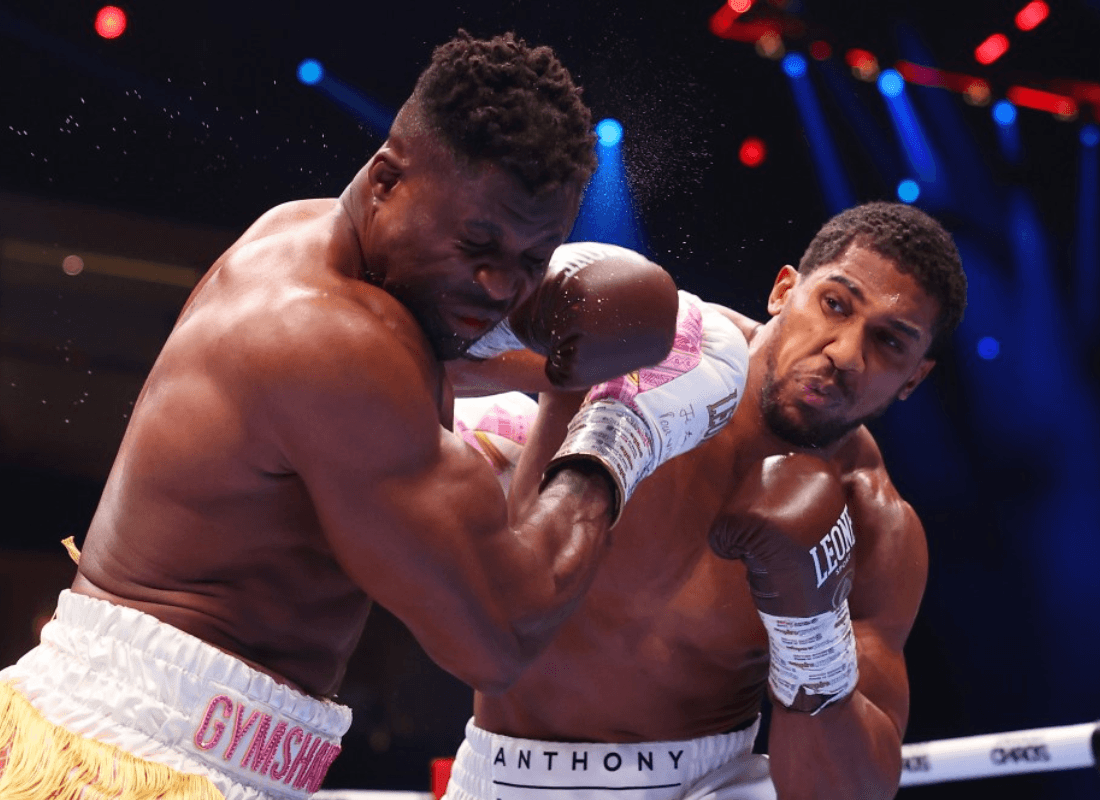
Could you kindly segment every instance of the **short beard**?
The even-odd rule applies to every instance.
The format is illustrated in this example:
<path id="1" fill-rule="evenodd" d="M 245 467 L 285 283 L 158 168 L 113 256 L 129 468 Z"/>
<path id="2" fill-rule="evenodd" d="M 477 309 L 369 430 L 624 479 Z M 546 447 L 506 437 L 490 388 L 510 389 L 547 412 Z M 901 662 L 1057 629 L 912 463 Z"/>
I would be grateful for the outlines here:
<path id="1" fill-rule="evenodd" d="M 786 414 L 779 400 L 779 385 L 775 377 L 775 367 L 774 354 L 769 354 L 766 364 L 766 371 L 761 392 L 761 410 L 764 420 L 771 432 L 784 441 L 798 448 L 809 449 L 819 449 L 827 447 L 837 442 L 853 430 L 881 416 L 893 401 L 893 399 L 880 408 L 861 418 L 853 420 L 827 420 L 811 425 L 800 423 Z"/>

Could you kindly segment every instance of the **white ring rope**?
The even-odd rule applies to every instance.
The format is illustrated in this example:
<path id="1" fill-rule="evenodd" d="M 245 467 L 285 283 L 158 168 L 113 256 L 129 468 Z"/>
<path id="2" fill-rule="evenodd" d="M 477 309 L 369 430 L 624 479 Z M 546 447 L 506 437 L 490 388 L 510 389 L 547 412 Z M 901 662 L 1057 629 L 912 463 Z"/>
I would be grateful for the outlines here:
<path id="1" fill-rule="evenodd" d="M 903 766 L 901 780 L 901 787 L 1045 771 L 1061 771 L 1095 766 L 1100 768 L 1100 722 L 988 734 L 902 745 Z M 415 792 L 392 792 L 343 789 L 319 791 L 312 796 L 318 800 L 434 800 L 433 793 Z"/>
<path id="2" fill-rule="evenodd" d="M 1034 729 L 907 744 L 902 745 L 903 764 L 901 786 L 937 783 L 1043 771 L 1060 771 L 1100 765 L 1100 723 L 1085 723 L 1075 725 Z"/>

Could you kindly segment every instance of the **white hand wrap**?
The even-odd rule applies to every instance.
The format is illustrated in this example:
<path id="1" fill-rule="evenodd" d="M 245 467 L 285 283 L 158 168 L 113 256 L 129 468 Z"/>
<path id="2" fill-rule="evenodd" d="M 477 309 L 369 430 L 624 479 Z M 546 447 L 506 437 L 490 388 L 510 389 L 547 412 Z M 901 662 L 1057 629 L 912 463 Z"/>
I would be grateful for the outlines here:
<path id="1" fill-rule="evenodd" d="M 808 618 L 780 617 L 758 611 L 768 633 L 770 654 L 769 685 L 776 699 L 790 708 L 801 688 L 807 695 L 826 696 L 825 702 L 811 713 L 815 714 L 851 693 L 858 683 L 858 663 L 854 632 L 851 624 L 848 603 L 846 599 L 834 610 Z"/>
<path id="2" fill-rule="evenodd" d="M 550 259 L 547 269 L 548 276 L 564 273 L 566 277 L 592 263 L 613 256 L 638 258 L 637 254 L 633 251 L 614 245 L 590 242 L 564 243 L 556 249 Z M 507 318 L 492 328 L 468 348 L 465 355 L 477 359 L 488 359 L 509 351 L 520 350 L 529 347 L 514 332 Z"/>
<path id="3" fill-rule="evenodd" d="M 607 467 L 618 489 L 613 518 L 615 522 L 639 482 L 667 460 L 688 451 L 719 431 L 731 418 L 743 391 L 748 365 L 748 342 L 733 322 L 691 294 L 681 291 L 675 342 L 669 356 L 657 366 L 643 369 L 592 388 L 569 426 L 568 435 L 547 470 L 574 457 L 597 459 Z"/>

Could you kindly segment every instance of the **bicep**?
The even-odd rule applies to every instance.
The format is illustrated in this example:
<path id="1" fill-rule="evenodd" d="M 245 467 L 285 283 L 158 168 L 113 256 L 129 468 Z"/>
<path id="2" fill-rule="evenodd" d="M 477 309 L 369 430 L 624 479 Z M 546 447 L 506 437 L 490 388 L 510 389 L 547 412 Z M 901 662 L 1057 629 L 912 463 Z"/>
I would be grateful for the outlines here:
<path id="1" fill-rule="evenodd" d="M 507 664 L 514 650 L 506 607 L 494 586 L 500 561 L 507 559 L 511 542 L 505 499 L 489 466 L 470 447 L 441 426 L 430 388 L 418 383 L 417 372 L 392 363 L 384 385 L 403 387 L 398 391 L 366 385 L 359 391 L 333 387 L 329 393 L 312 388 L 299 394 L 291 422 L 284 421 L 282 438 L 287 459 L 304 485 L 320 527 L 337 563 L 356 585 L 402 620 L 439 665 L 472 684 L 489 678 L 500 663 Z"/>

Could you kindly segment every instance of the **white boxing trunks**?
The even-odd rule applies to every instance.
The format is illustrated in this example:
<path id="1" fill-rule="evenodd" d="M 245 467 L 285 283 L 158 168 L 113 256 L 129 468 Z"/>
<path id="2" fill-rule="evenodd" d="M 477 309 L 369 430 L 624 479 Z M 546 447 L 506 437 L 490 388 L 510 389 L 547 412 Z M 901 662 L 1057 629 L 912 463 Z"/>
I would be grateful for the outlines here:
<path id="1" fill-rule="evenodd" d="M 466 738 L 458 750 L 444 800 L 575 800 L 775 800 L 776 794 L 769 774 L 767 756 L 751 753 L 760 721 L 741 731 L 690 740 L 636 743 L 569 743 L 520 739 L 494 734 L 479 728 L 470 720 L 466 727 Z"/>
<path id="2" fill-rule="evenodd" d="M 303 800 L 318 788 L 340 749 L 340 739 L 350 726 L 351 709 L 297 692 L 222 651 L 145 613 L 67 591 L 61 592 L 55 617 L 42 629 L 41 644 L 0 674 L 0 683 L 9 684 L 45 721 L 76 735 L 185 774 L 204 776 L 229 800 Z M 20 753 L 9 753 L 8 769 Z M 24 716 L 24 728 L 37 724 Z M 9 702 L 10 714 L 16 714 L 16 703 Z"/>

